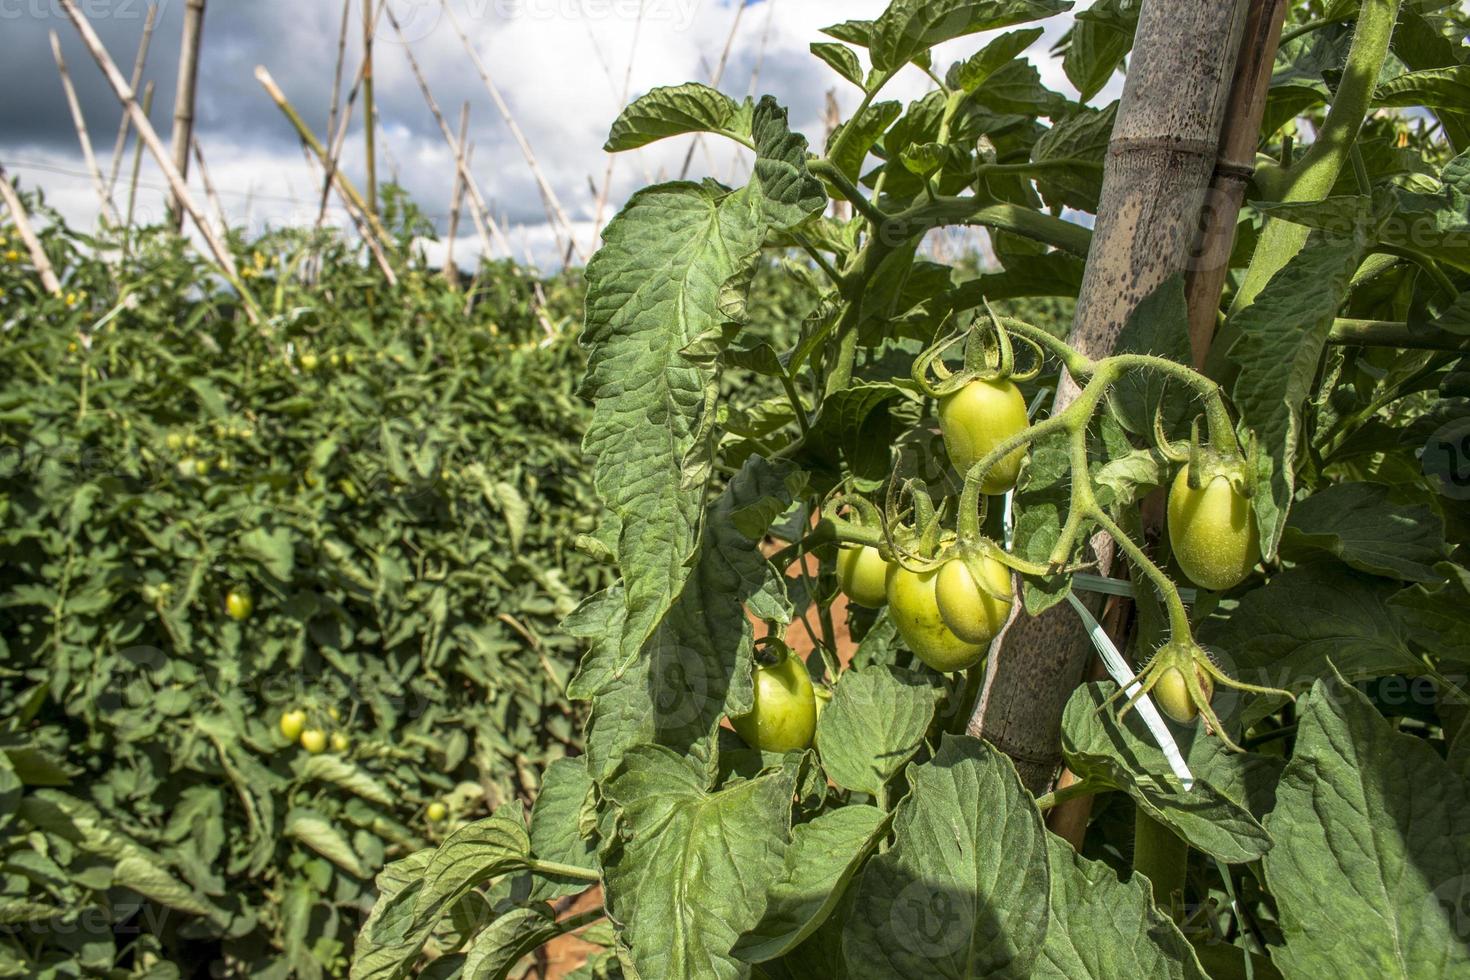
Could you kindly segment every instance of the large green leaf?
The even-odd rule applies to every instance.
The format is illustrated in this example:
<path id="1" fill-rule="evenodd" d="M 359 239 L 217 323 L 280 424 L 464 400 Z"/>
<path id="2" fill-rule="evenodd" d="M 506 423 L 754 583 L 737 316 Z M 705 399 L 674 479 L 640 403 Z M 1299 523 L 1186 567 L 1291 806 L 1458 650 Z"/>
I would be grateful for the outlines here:
<path id="1" fill-rule="evenodd" d="M 589 264 L 586 321 L 582 342 L 589 352 L 585 391 L 596 407 L 583 444 L 595 458 L 594 478 L 599 494 L 620 523 L 617 557 L 624 579 L 627 608 L 618 645 L 616 673 L 621 673 L 636 657 L 684 586 L 709 472 L 709 454 L 719 352 L 724 347 L 726 319 L 721 311 L 728 282 L 747 282 L 768 228 L 789 226 L 820 210 L 825 201 L 819 185 L 805 170 L 806 141 L 787 130 L 785 112 L 768 98 L 755 109 L 753 128 L 757 150 L 754 179 L 746 189 L 731 193 L 713 184 L 673 183 L 639 192 L 608 227 L 604 246 Z"/>
<path id="2" fill-rule="evenodd" d="M 1323 348 L 1352 278 L 1371 241 L 1365 203 L 1346 233 L 1328 237 L 1317 235 L 1274 276 L 1251 305 L 1233 317 L 1232 326 L 1239 334 L 1228 355 L 1241 369 L 1233 387 L 1233 397 L 1247 424 L 1259 437 L 1264 448 L 1259 461 L 1258 492 L 1253 504 L 1265 556 L 1274 558 L 1295 485 L 1297 457 L 1303 445 L 1302 411 L 1312 390 Z"/>
<path id="3" fill-rule="evenodd" d="M 947 40 L 987 30 L 1045 18 L 1070 9 L 1073 4 L 1067 0 L 894 0 L 873 26 L 870 48 L 874 67 L 886 71 L 893 71 L 926 52 L 930 47 Z"/>
<path id="4" fill-rule="evenodd" d="M 836 808 L 792 829 L 792 840 L 785 853 L 783 874 L 770 888 L 764 913 L 759 923 L 738 940 L 731 952 L 751 963 L 767 961 L 790 951 L 820 927 L 844 896 L 848 883 L 888 829 L 888 816 L 881 809 L 858 804 Z"/>
<path id="5" fill-rule="evenodd" d="M 1436 567 L 1446 577 L 1434 586 L 1422 584 L 1404 590 L 1389 598 L 1389 609 L 1408 623 L 1414 639 L 1434 655 L 1470 666 L 1470 571 L 1462 566 L 1445 562 Z"/>
<path id="6" fill-rule="evenodd" d="M 1046 832 L 1009 759 L 988 744 L 972 738 L 946 735 L 935 757 L 927 764 L 908 768 L 911 793 L 899 804 L 894 821 L 894 844 L 870 860 L 862 874 L 844 938 L 844 956 L 848 975 L 855 978 L 917 977 L 965 980 L 974 976 L 1028 978 L 1038 960 L 1047 929 L 1048 879 Z"/>
<path id="7" fill-rule="evenodd" d="M 816 741 L 826 773 L 840 786 L 881 799 L 888 782 L 921 746 L 935 710 L 935 691 L 919 675 L 889 667 L 845 671 L 834 689 L 833 699 L 819 718 Z"/>
<path id="8" fill-rule="evenodd" d="M 1279 842 L 1263 862 L 1267 882 L 1276 901 L 1285 946 L 1272 952 L 1287 979 L 1361 975 L 1386 979 L 1470 975 L 1466 912 L 1470 889 L 1470 793 L 1463 779 L 1451 770 L 1424 739 L 1395 731 L 1360 693 L 1335 678 L 1318 681 L 1300 707 L 1296 747 L 1278 788 L 1276 808 L 1266 821 Z"/>
<path id="9" fill-rule="evenodd" d="M 531 812 L 530 831 L 531 849 L 537 860 L 568 865 L 592 871 L 598 871 L 595 845 L 586 839 L 582 831 L 584 810 L 593 787 L 585 757 L 558 759 L 547 768 Z M 586 882 L 557 882 L 543 878 L 537 880 L 533 895 L 539 899 L 549 899 L 583 891 L 587 888 Z"/>
<path id="10" fill-rule="evenodd" d="M 618 773 L 604 785 L 604 793 L 616 815 L 617 833 L 602 850 L 608 913 L 619 923 L 640 976 L 732 978 L 749 976 L 749 968 L 728 952 L 738 937 L 759 920 L 766 892 L 780 876 L 796 777 L 791 767 L 739 783 L 714 793 L 707 790 L 703 767 L 660 746 L 637 746 L 628 752 Z"/>
<path id="11" fill-rule="evenodd" d="M 1390 488 L 1379 484 L 1348 483 L 1327 487 L 1294 505 L 1282 542 L 1283 553 L 1292 556 L 1316 551 L 1329 553 L 1352 567 L 1375 574 L 1419 582 L 1436 582 L 1442 579 L 1433 566 L 1444 557 L 1443 521 L 1424 504 L 1402 505 L 1390 503 Z"/>
<path id="12" fill-rule="evenodd" d="M 641 96 L 624 108 L 613 125 L 604 149 L 609 153 L 630 150 L 667 137 L 694 132 L 708 132 L 727 136 L 747 145 L 751 144 L 752 107 L 749 102 L 741 104 L 715 89 L 699 83 L 687 83 L 675 86 L 656 88 Z"/>
<path id="13" fill-rule="evenodd" d="M 1176 980 L 1205 980 L 1206 976 L 1190 945 L 1174 923 L 1153 904 L 1150 885 L 1141 874 L 1120 882 L 1115 871 L 1105 863 L 1085 859 L 1058 837 L 1047 834 L 1050 870 L 1050 920 L 1042 953 L 1032 975 L 1039 980 L 1114 980 L 1121 977 L 1143 977 Z"/>

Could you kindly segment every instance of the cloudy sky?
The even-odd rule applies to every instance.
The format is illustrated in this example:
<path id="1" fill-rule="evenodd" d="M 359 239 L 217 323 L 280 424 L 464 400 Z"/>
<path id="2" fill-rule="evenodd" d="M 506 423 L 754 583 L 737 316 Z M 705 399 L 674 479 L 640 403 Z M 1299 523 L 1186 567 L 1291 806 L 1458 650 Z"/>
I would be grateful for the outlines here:
<path id="1" fill-rule="evenodd" d="M 855 107 L 859 93 L 808 52 L 822 25 L 880 14 L 887 0 L 760 0 L 740 9 L 738 0 L 449 0 L 455 18 L 468 34 L 576 227 L 582 250 L 591 251 L 597 194 L 608 164 L 601 147 L 622 102 L 625 75 L 632 97 L 657 86 L 710 78 L 735 27 L 720 88 L 735 97 L 769 91 L 790 109 L 792 124 L 819 143 L 827 90 L 834 89 L 844 115 Z M 195 131 L 230 222 L 261 227 L 314 221 L 320 179 L 290 127 L 253 76 L 257 64 L 266 67 L 317 133 L 326 129 L 343 0 L 209 0 L 204 33 Z M 53 0 L 0 0 L 0 163 L 24 185 L 43 188 L 49 201 L 71 220 L 89 226 L 99 212 L 50 48 L 49 33 L 58 34 L 103 170 L 107 172 L 120 118 L 118 104 L 72 25 Z M 507 225 L 516 251 L 554 265 L 557 247 L 535 181 L 439 0 L 388 0 L 438 102 L 454 124 L 463 102 L 470 102 L 473 170 L 484 195 Z M 380 179 L 396 178 L 443 231 L 447 228 L 454 169 L 451 155 L 412 75 L 403 46 L 384 17 L 375 43 Z M 159 0 L 157 26 L 145 75 L 158 86 L 152 121 L 167 141 L 185 0 Z M 147 12 L 147 0 L 78 0 L 125 74 L 130 71 Z M 612 178 L 611 209 L 649 180 L 678 175 L 690 145 L 684 137 L 618 156 Z M 741 182 L 746 174 L 732 145 L 714 139 L 696 149 L 690 173 Z M 1032 55 L 1049 87 L 1076 96 L 1047 50 L 1071 22 L 1055 17 Z M 146 162 L 136 208 L 142 217 L 155 219 L 163 210 L 162 175 Z M 343 153 L 344 170 L 361 185 L 364 172 L 363 133 L 355 121 Z M 914 99 L 932 83 L 912 67 L 885 90 L 885 98 Z M 351 83 L 360 61 L 360 0 L 353 0 L 345 85 Z M 942 65 L 972 51 L 983 41 L 970 37 L 942 46 L 935 61 Z M 466 217 L 457 248 L 478 252 L 478 242 Z M 1114 99 L 1122 83 L 1117 76 L 1094 102 Z M 131 167 L 131 149 L 124 154 L 123 186 Z"/>

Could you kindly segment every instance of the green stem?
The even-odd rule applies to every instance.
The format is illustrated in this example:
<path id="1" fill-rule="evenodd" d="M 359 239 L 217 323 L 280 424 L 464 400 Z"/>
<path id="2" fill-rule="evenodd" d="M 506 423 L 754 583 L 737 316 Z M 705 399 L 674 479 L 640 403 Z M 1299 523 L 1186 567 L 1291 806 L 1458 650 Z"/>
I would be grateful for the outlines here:
<path id="1" fill-rule="evenodd" d="M 1431 257 L 1413 248 L 1384 244 L 1375 245 L 1375 251 L 1411 261 L 1429 275 L 1446 295 L 1452 298 L 1458 296 L 1459 291 L 1450 278 Z"/>
<path id="2" fill-rule="evenodd" d="M 782 369 L 780 379 L 792 408 L 803 439 L 810 435 L 810 425 L 806 412 L 789 371 Z"/>
<path id="3" fill-rule="evenodd" d="M 527 869 L 538 874 L 550 875 L 595 883 L 601 880 L 601 876 L 599 872 L 592 870 L 561 863 L 537 860 L 532 859 L 527 864 Z"/>
<path id="4" fill-rule="evenodd" d="M 1155 905 L 1168 914 L 1171 907 L 1171 897 L 1176 891 L 1183 893 L 1187 867 L 1188 845 L 1170 830 L 1152 818 L 1140 807 L 1135 812 L 1135 832 L 1133 870 L 1148 877 L 1152 883 Z"/>
<path id="5" fill-rule="evenodd" d="M 1329 114 L 1308 152 L 1284 173 L 1282 202 L 1317 201 L 1329 195 L 1359 133 L 1389 47 L 1400 0 L 1367 0 L 1360 8 L 1355 36 Z M 1252 304 L 1268 282 L 1304 245 L 1310 229 L 1279 219 L 1268 219 L 1245 277 L 1234 299 L 1232 315 Z"/>
<path id="6" fill-rule="evenodd" d="M 1353 345 L 1390 347 L 1406 349 L 1463 352 L 1470 350 L 1470 336 L 1434 328 L 1412 328 L 1405 322 L 1358 319 L 1336 319 L 1328 336 L 1328 342 L 1336 345 L 1349 346 Z"/>
<path id="7" fill-rule="evenodd" d="M 881 227 L 889 217 L 868 200 L 837 166 L 826 160 L 814 160 L 809 162 L 808 169 L 814 175 L 825 178 L 835 186 L 843 196 L 860 213 L 877 227 Z"/>
<path id="8" fill-rule="evenodd" d="M 1068 800 L 1089 795 L 1094 795 L 1099 791 L 1099 787 L 1085 777 L 1065 787 L 1046 794 L 1036 799 L 1037 806 L 1044 812 Z"/>
<path id="9" fill-rule="evenodd" d="M 913 234 L 944 225 L 977 225 L 1008 231 L 1086 259 L 1093 233 L 1083 226 L 1030 208 L 1012 204 L 981 203 L 970 197 L 939 197 L 935 201 L 919 204 L 891 218 L 890 225 L 903 227 Z"/>

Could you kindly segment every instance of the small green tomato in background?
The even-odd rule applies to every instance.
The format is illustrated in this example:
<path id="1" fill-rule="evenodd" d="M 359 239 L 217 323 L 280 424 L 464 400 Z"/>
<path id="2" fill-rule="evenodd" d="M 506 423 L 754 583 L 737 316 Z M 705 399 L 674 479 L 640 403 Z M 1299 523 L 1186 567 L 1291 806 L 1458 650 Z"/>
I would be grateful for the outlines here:
<path id="1" fill-rule="evenodd" d="M 1190 695 L 1184 675 L 1178 667 L 1167 667 L 1150 692 L 1162 711 L 1179 724 L 1191 724 L 1199 714 L 1199 710 Z M 1213 682 L 1203 669 L 1196 667 L 1196 676 L 1208 701 L 1213 696 Z"/>
<path id="2" fill-rule="evenodd" d="M 1237 492 L 1225 476 L 1217 475 L 1205 486 L 1197 490 L 1188 485 L 1188 466 L 1180 469 L 1169 493 L 1167 528 L 1173 555 L 1183 573 L 1197 586 L 1214 591 L 1230 589 L 1245 579 L 1260 558 L 1259 539 L 1249 500 Z"/>
<path id="3" fill-rule="evenodd" d="M 299 363 L 302 370 L 309 373 L 316 371 L 319 365 L 319 360 L 316 354 L 308 353 L 300 354 Z"/>
<path id="4" fill-rule="evenodd" d="M 429 821 L 435 823 L 442 822 L 448 816 L 448 810 L 445 804 L 439 801 L 433 801 L 426 807 L 426 816 Z"/>
<path id="5" fill-rule="evenodd" d="M 301 737 L 307 720 L 306 712 L 299 709 L 293 709 L 285 712 L 280 716 L 279 725 L 280 732 L 288 741 L 295 742 Z"/>
<path id="6" fill-rule="evenodd" d="M 1026 428 L 1028 424 L 1025 400 L 1017 386 L 1009 380 L 991 380 L 977 379 L 941 399 L 938 408 L 938 419 L 946 448 L 952 463 L 961 476 L 999 444 Z M 1025 454 L 1024 448 L 1019 448 L 1003 458 L 989 470 L 981 485 L 982 492 L 989 495 L 1003 494 L 1015 486 Z"/>
<path id="7" fill-rule="evenodd" d="M 987 649 L 987 645 L 967 642 L 959 637 L 946 625 L 939 608 L 937 594 L 939 568 L 916 572 L 895 563 L 890 567 L 887 578 L 887 593 L 891 615 L 900 635 L 909 647 L 925 664 L 940 672 L 950 672 L 968 668 L 980 660 Z"/>
<path id="8" fill-rule="evenodd" d="M 173 452 L 177 452 L 184 448 L 185 442 L 184 436 L 180 433 L 176 432 L 170 432 L 166 437 L 165 443 L 168 449 Z"/>
<path id="9" fill-rule="evenodd" d="M 811 744 L 815 731 L 817 709 L 813 686 L 802 660 L 788 652 L 780 662 L 772 665 L 757 663 L 753 673 L 754 701 L 752 710 L 747 714 L 729 719 L 737 733 L 751 746 L 769 752 L 788 752 L 807 748 Z"/>
<path id="10" fill-rule="evenodd" d="M 347 752 L 350 746 L 350 741 L 347 735 L 343 732 L 337 731 L 332 733 L 330 743 L 333 751 L 340 754 Z"/>
<path id="11" fill-rule="evenodd" d="M 953 558 L 940 567 L 935 590 L 938 609 L 945 624 L 960 639 L 969 643 L 988 645 L 1001 630 L 1010 612 L 1012 591 L 1010 569 L 1002 563 L 986 555 L 977 559 L 989 591 L 979 586 L 963 559 Z M 1006 598 L 999 598 L 991 593 L 997 593 Z"/>
<path id="12" fill-rule="evenodd" d="M 253 600 L 249 593 L 240 589 L 231 589 L 227 594 L 225 600 L 225 608 L 228 616 L 237 621 L 242 621 L 250 617 L 253 610 Z"/>
<path id="13" fill-rule="evenodd" d="M 837 564 L 837 572 L 839 587 L 852 603 L 869 608 L 880 608 L 886 601 L 886 579 L 889 565 L 875 547 L 859 545 L 844 545 L 840 548 Z"/>
<path id="14" fill-rule="evenodd" d="M 327 748 L 327 733 L 320 729 L 313 728 L 302 731 L 300 735 L 300 745 L 308 752 L 312 754 L 320 754 Z"/>

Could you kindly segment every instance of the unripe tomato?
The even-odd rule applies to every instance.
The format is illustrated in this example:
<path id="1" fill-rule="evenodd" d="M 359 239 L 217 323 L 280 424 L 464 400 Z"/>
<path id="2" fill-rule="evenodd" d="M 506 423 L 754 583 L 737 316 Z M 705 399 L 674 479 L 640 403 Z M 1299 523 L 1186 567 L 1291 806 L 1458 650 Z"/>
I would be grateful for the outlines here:
<path id="1" fill-rule="evenodd" d="M 971 643 L 988 645 L 1001 630 L 1010 612 L 1011 576 L 1009 568 L 993 558 L 982 556 L 978 559 L 987 587 L 1005 596 L 1005 600 L 997 598 L 979 586 L 963 560 L 955 557 L 940 567 L 936 584 L 936 595 L 939 612 L 945 624 L 959 639 Z"/>
<path id="2" fill-rule="evenodd" d="M 977 379 L 941 399 L 938 408 L 938 420 L 949 457 L 961 476 L 999 444 L 1026 428 L 1028 424 L 1025 400 L 1017 386 L 1009 380 L 983 380 Z M 992 495 L 1004 493 L 1015 486 L 1025 453 L 1024 448 L 1019 448 L 1000 460 L 987 474 L 981 485 L 982 492 Z"/>
<path id="3" fill-rule="evenodd" d="M 308 752 L 312 754 L 319 754 L 327 748 L 327 734 L 321 729 L 313 728 L 302 731 L 300 735 L 300 745 Z"/>
<path id="4" fill-rule="evenodd" d="M 426 816 L 429 821 L 435 823 L 443 821 L 447 816 L 448 811 L 446 805 L 439 801 L 433 801 L 426 807 Z"/>
<path id="5" fill-rule="evenodd" d="M 175 452 L 179 451 L 184 448 L 185 440 L 182 434 L 175 432 L 170 432 L 166 437 L 166 445 L 169 450 Z"/>
<path id="6" fill-rule="evenodd" d="M 288 741 L 296 742 L 302 735 L 307 718 L 306 712 L 299 709 L 293 709 L 285 712 L 280 716 L 279 727 L 281 733 Z"/>
<path id="7" fill-rule="evenodd" d="M 887 593 L 891 616 L 901 637 L 922 662 L 939 672 L 949 672 L 967 668 L 978 662 L 987 650 L 986 645 L 967 642 L 954 634 L 944 621 L 939 609 L 937 596 L 938 568 L 916 573 L 895 563 L 890 568 L 887 578 Z"/>
<path id="8" fill-rule="evenodd" d="M 816 709 L 814 690 L 803 661 L 795 655 L 787 655 L 780 663 L 769 666 L 758 663 L 754 671 L 754 701 L 752 710 L 747 714 L 730 719 L 737 733 L 751 746 L 769 752 L 787 752 L 810 747 L 815 731 Z"/>
<path id="9" fill-rule="evenodd" d="M 1189 694 L 1185 677 L 1178 667 L 1169 667 L 1163 673 L 1150 692 L 1163 712 L 1176 722 L 1190 725 L 1198 715 L 1198 708 Z M 1203 669 L 1196 667 L 1196 676 L 1207 699 L 1212 697 L 1213 689 L 1212 680 Z"/>
<path id="10" fill-rule="evenodd" d="M 176 469 L 180 477 L 187 479 L 193 479 L 196 475 L 196 467 L 198 463 L 193 457 L 185 457 L 176 462 Z"/>
<path id="11" fill-rule="evenodd" d="M 1188 486 L 1188 467 L 1183 467 L 1175 479 L 1168 498 L 1168 532 L 1173 554 L 1181 570 L 1195 585 L 1214 591 L 1227 590 L 1243 581 L 1260 558 L 1259 540 L 1249 501 L 1237 492 L 1225 476 L 1217 474 L 1206 487 L 1196 490 Z"/>
<path id="12" fill-rule="evenodd" d="M 299 359 L 300 366 L 302 370 L 309 373 L 316 371 L 319 365 L 319 361 L 317 355 L 310 353 L 303 353 Z"/>
<path id="13" fill-rule="evenodd" d="M 351 745 L 348 736 L 344 733 L 339 731 L 332 733 L 330 743 L 333 751 L 337 753 L 346 753 Z"/>
<path id="14" fill-rule="evenodd" d="M 852 603 L 869 608 L 880 608 L 886 601 L 886 580 L 888 565 L 876 547 L 857 545 L 844 545 L 840 548 L 837 566 L 839 587 Z"/>
<path id="15" fill-rule="evenodd" d="M 227 594 L 225 601 L 225 607 L 228 616 L 237 621 L 242 621 L 248 618 L 253 610 L 253 600 L 248 592 L 232 589 Z"/>

